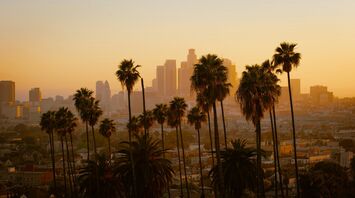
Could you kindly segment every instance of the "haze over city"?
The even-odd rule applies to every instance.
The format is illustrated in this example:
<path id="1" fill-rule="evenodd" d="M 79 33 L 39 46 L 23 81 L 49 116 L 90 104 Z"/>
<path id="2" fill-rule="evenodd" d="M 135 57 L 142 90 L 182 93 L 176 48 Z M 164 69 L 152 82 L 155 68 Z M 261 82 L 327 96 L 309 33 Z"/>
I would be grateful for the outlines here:
<path id="1" fill-rule="evenodd" d="M 67 96 L 73 94 L 78 87 L 87 87 L 94 90 L 96 80 L 108 80 L 113 91 L 117 92 L 121 87 L 113 72 L 123 58 L 131 58 L 143 67 L 139 69 L 149 87 L 154 76 L 156 66 L 164 64 L 166 59 L 176 59 L 178 68 L 181 61 L 185 60 L 188 48 L 195 48 L 197 57 L 209 53 L 214 53 L 224 58 L 229 58 L 235 63 L 239 79 L 245 65 L 259 63 L 271 57 L 276 46 L 283 40 L 298 43 L 297 50 L 303 52 L 300 68 L 293 70 L 292 77 L 302 79 L 301 92 L 309 92 L 310 85 L 325 85 L 339 97 L 355 97 L 355 88 L 352 84 L 355 62 L 353 57 L 355 49 L 355 2 L 350 0 L 332 1 L 278 1 L 274 0 L 241 2 L 233 1 L 219 1 L 217 5 L 215 1 L 108 1 L 35 1 L 15 1 L 0 2 L 0 55 L 0 79 L 16 81 L 16 100 L 28 100 L 28 90 L 34 87 L 40 87 L 44 97 L 59 95 Z M 281 85 L 286 85 L 285 78 L 281 78 Z"/>

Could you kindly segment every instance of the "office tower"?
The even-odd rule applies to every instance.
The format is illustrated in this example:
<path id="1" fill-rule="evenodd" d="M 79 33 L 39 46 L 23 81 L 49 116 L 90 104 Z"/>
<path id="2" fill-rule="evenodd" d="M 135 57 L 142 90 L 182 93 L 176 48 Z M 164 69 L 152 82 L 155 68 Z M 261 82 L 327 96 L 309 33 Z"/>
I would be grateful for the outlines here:
<path id="1" fill-rule="evenodd" d="M 165 70 L 164 66 L 157 66 L 156 71 L 156 79 L 157 89 L 158 95 L 159 93 L 162 97 L 163 96 L 165 95 Z"/>
<path id="2" fill-rule="evenodd" d="M 187 98 L 189 98 L 190 95 L 191 97 L 191 90 L 190 92 L 191 83 L 190 79 L 192 75 L 194 66 L 197 62 L 197 57 L 194 49 L 189 49 L 189 51 L 187 57 L 187 61 L 185 61 L 181 62 L 181 66 L 178 70 L 178 92 L 180 96 Z"/>
<path id="3" fill-rule="evenodd" d="M 310 96 L 313 103 L 317 105 L 324 105 L 329 103 L 333 101 L 333 93 L 328 91 L 327 87 L 326 86 L 316 85 L 310 87 Z"/>
<path id="4" fill-rule="evenodd" d="M 223 65 L 227 68 L 228 72 L 227 77 L 229 83 L 231 83 L 230 92 L 231 97 L 233 95 L 234 95 L 237 89 L 238 83 L 237 77 L 236 66 L 236 65 L 231 63 L 233 62 L 229 59 L 225 59 L 227 58 L 223 59 Z"/>
<path id="5" fill-rule="evenodd" d="M 127 105 L 126 101 L 124 99 L 125 95 L 124 97 L 124 93 L 125 92 L 121 91 L 117 94 L 112 95 L 110 108 L 112 112 L 113 112 L 125 109 Z"/>
<path id="6" fill-rule="evenodd" d="M 176 95 L 176 60 L 171 59 L 166 61 L 164 65 L 165 69 L 165 90 L 164 88 L 165 96 L 168 97 L 172 97 Z"/>
<path id="7" fill-rule="evenodd" d="M 0 81 L 0 103 L 14 103 L 15 101 L 15 82 L 11 81 Z"/>
<path id="8" fill-rule="evenodd" d="M 292 95 L 293 99 L 297 100 L 299 99 L 301 95 L 300 86 L 300 79 L 290 79 L 291 87 Z"/>
<path id="9" fill-rule="evenodd" d="M 157 92 L 158 91 L 158 87 L 157 80 L 156 78 L 152 80 L 152 88 L 154 92 Z"/>
<path id="10" fill-rule="evenodd" d="M 109 84 L 107 80 L 106 80 L 104 84 L 103 81 L 97 81 L 96 84 L 96 99 L 100 101 L 100 103 L 99 103 L 103 111 L 108 111 L 110 107 L 111 97 L 111 92 Z"/>
<path id="11" fill-rule="evenodd" d="M 32 88 L 29 92 L 29 102 L 32 103 L 39 103 L 41 101 L 42 97 L 41 93 L 40 88 Z"/>

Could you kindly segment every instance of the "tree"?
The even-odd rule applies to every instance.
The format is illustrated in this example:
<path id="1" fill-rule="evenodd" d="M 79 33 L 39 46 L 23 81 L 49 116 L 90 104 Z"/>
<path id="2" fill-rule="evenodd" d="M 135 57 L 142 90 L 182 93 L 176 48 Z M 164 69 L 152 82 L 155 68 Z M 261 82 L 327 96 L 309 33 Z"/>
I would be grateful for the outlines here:
<path id="1" fill-rule="evenodd" d="M 112 134 L 113 133 L 117 130 L 116 129 L 114 121 L 106 118 L 107 119 L 102 120 L 99 129 L 99 133 L 106 138 L 107 138 L 108 142 L 108 155 L 109 161 L 111 164 L 111 143 L 110 138 Z"/>
<path id="2" fill-rule="evenodd" d="M 119 197 L 123 197 L 122 192 L 123 194 L 123 189 L 122 184 L 113 174 L 112 168 L 110 165 L 109 160 L 106 159 L 105 155 L 98 155 L 97 161 L 90 160 L 86 162 L 86 165 L 82 168 L 80 170 L 79 174 L 78 181 L 80 185 L 79 191 L 82 197 L 94 198 L 98 196 L 95 195 L 100 195 L 100 197 L 114 198 Z M 97 188 L 96 182 L 100 183 L 99 184 L 100 188 Z"/>
<path id="3" fill-rule="evenodd" d="M 126 191 L 126 197 L 132 197 L 132 186 L 134 186 L 132 178 L 133 171 L 130 167 L 134 167 L 136 173 L 139 180 L 135 185 L 137 188 L 137 197 L 143 197 L 150 198 L 161 197 L 168 187 L 168 184 L 171 183 L 173 172 L 172 166 L 170 161 L 163 158 L 163 153 L 166 151 L 161 149 L 160 145 L 161 145 L 160 141 L 152 139 L 148 133 L 145 135 L 136 135 L 136 140 L 131 143 L 127 142 L 121 142 L 122 149 L 118 151 L 120 155 L 115 166 L 115 175 L 123 184 Z M 133 162 L 130 153 L 133 153 L 134 160 Z"/>
<path id="4" fill-rule="evenodd" d="M 132 116 L 131 120 L 128 124 L 127 122 L 127 127 L 131 132 L 132 133 L 135 135 L 136 135 L 141 132 L 142 128 L 143 128 L 140 121 L 139 121 L 138 117 L 134 116 Z"/>
<path id="5" fill-rule="evenodd" d="M 74 104 L 79 114 L 81 119 L 85 124 L 86 128 L 87 148 L 87 160 L 90 160 L 90 156 L 89 137 L 88 127 L 90 116 L 88 111 L 91 107 L 91 100 L 93 92 L 93 91 L 90 90 L 86 88 L 82 88 L 78 90 L 77 90 L 74 96 L 73 101 L 74 99 Z"/>
<path id="6" fill-rule="evenodd" d="M 203 176 L 202 171 L 201 152 L 201 146 L 200 135 L 201 123 L 206 121 L 206 114 L 202 111 L 200 110 L 198 106 L 194 107 L 189 111 L 189 112 L 187 116 L 189 125 L 190 124 L 195 126 L 194 127 L 197 132 L 198 142 L 199 157 L 200 175 L 201 190 L 202 189 L 201 197 L 205 197 L 204 189 Z"/>
<path id="7" fill-rule="evenodd" d="M 218 84 L 218 90 L 219 90 L 217 98 L 220 102 L 222 119 L 224 135 L 224 139 L 225 149 L 226 149 L 228 145 L 227 144 L 227 135 L 225 123 L 224 109 L 223 100 L 228 96 L 230 91 L 229 89 L 231 86 L 231 84 L 230 83 L 226 83 L 227 79 L 227 75 L 226 78 L 226 79 L 221 80 L 225 83 L 222 83 Z"/>
<path id="8" fill-rule="evenodd" d="M 99 119 L 99 118 L 102 114 L 103 113 L 100 107 L 99 106 L 99 101 L 94 99 L 95 98 L 91 98 L 91 107 L 88 111 L 89 115 L 89 124 L 91 127 L 92 134 L 93 138 L 93 144 L 94 142 L 93 148 L 94 146 L 95 160 L 97 155 L 96 146 L 96 142 L 94 126 L 96 125 Z"/>
<path id="9" fill-rule="evenodd" d="M 221 151 L 222 166 L 224 177 L 223 176 L 226 189 L 226 198 L 237 198 L 241 197 L 246 190 L 255 191 L 257 185 L 256 176 L 256 172 L 257 166 L 254 159 L 257 154 L 256 149 L 252 148 L 246 147 L 246 140 L 237 139 L 231 141 L 232 148 L 228 148 Z M 218 176 L 219 173 L 218 168 L 218 164 L 211 170 L 210 174 L 212 177 L 212 182 L 215 186 L 217 181 L 219 181 Z"/>
<path id="10" fill-rule="evenodd" d="M 48 135 L 49 139 L 50 150 L 52 165 L 52 171 L 54 187 L 54 193 L 56 196 L 57 192 L 56 174 L 55 161 L 54 140 L 53 133 L 55 129 L 56 125 L 56 121 L 55 116 L 56 112 L 54 111 L 47 111 L 46 113 L 42 114 L 40 122 L 41 130 L 45 131 Z"/>
<path id="11" fill-rule="evenodd" d="M 291 44 L 286 42 L 282 42 L 280 46 L 276 48 L 275 53 L 273 56 L 273 59 L 275 66 L 281 66 L 283 71 L 287 73 L 288 85 L 289 95 L 290 101 L 290 105 L 292 124 L 292 129 L 293 147 L 295 163 L 296 184 L 297 190 L 297 197 L 299 197 L 300 190 L 299 187 L 299 178 L 298 169 L 297 154 L 297 150 L 295 126 L 292 96 L 290 78 L 290 71 L 291 73 L 293 67 L 297 67 L 299 65 L 301 58 L 301 54 L 294 51 L 294 50 L 297 45 L 298 44 Z"/>
<path id="12" fill-rule="evenodd" d="M 140 76 L 138 69 L 141 65 L 134 65 L 134 61 L 125 59 L 120 63 L 119 68 L 116 72 L 116 75 L 118 79 L 121 83 L 122 87 L 126 87 L 126 88 L 128 95 L 128 101 L 129 119 L 129 123 L 131 123 L 131 105 L 130 96 L 133 89 L 135 83 L 139 80 Z M 135 187 L 136 184 L 135 179 L 136 181 L 135 170 L 133 166 L 132 168 L 132 176 L 134 181 L 133 184 L 133 197 L 136 197 L 135 191 L 136 185 Z M 132 134 L 130 128 L 128 127 L 129 144 L 130 143 L 132 142 Z M 134 160 L 133 156 L 131 154 L 131 160 L 135 161 Z"/>
<path id="13" fill-rule="evenodd" d="M 138 119 L 140 123 L 140 124 L 145 130 L 145 131 L 149 133 L 149 129 L 150 129 L 154 122 L 154 116 L 152 111 L 145 111 L 140 115 L 139 114 Z"/>
<path id="14" fill-rule="evenodd" d="M 301 197 L 316 197 L 314 198 L 321 197 L 345 197 L 347 189 L 348 178 L 346 170 L 338 164 L 333 162 L 327 161 L 323 161 L 316 164 L 309 170 L 300 176 L 300 181 Z"/>
<path id="15" fill-rule="evenodd" d="M 272 106 L 269 110 L 270 119 L 271 123 L 272 135 L 273 142 L 274 160 L 274 164 L 275 184 L 275 197 L 278 197 L 278 189 L 277 178 L 277 174 L 278 172 L 280 185 L 281 193 L 282 197 L 284 197 L 283 187 L 282 180 L 281 167 L 279 157 L 279 152 L 277 128 L 276 119 L 275 107 L 275 103 L 277 103 L 278 96 L 275 97 L 276 101 L 273 102 Z M 276 70 L 277 74 L 279 72 L 271 61 L 267 60 L 262 63 L 261 67 L 267 72 L 271 73 L 271 74 Z"/>
<path id="16" fill-rule="evenodd" d="M 175 127 L 176 135 L 176 144 L 178 156 L 178 161 L 180 184 L 180 196 L 183 197 L 183 191 L 182 174 L 181 166 L 180 149 L 180 145 L 178 125 L 178 120 L 176 115 L 174 111 L 170 108 L 169 107 L 167 114 L 167 121 L 169 126 L 173 128 Z"/>
<path id="17" fill-rule="evenodd" d="M 191 80 L 191 88 L 196 91 L 197 95 L 202 94 L 204 95 L 212 106 L 213 111 L 214 123 L 214 133 L 217 163 L 220 172 L 219 177 L 221 177 L 218 187 L 217 197 L 224 197 L 224 182 L 221 163 L 220 152 L 220 148 L 218 127 L 216 106 L 216 102 L 221 94 L 221 86 L 226 85 L 227 75 L 227 68 L 223 64 L 223 60 L 215 55 L 209 54 L 200 58 L 198 63 L 194 65 L 194 70 L 190 80 Z"/>
<path id="18" fill-rule="evenodd" d="M 260 120 L 264 117 L 264 111 L 265 111 L 271 108 L 273 103 L 276 99 L 275 99 L 280 93 L 280 86 L 276 84 L 278 81 L 277 77 L 273 74 L 265 71 L 258 65 L 251 66 L 246 66 L 246 71 L 243 72 L 239 87 L 236 94 L 237 95 L 237 99 L 240 105 L 242 111 L 247 121 L 251 120 L 255 127 L 256 136 L 257 154 L 257 180 L 258 186 L 257 191 L 259 197 L 261 192 L 264 193 L 263 188 L 263 179 L 261 175 L 259 170 L 262 170 L 261 163 L 261 124 Z"/>
<path id="19" fill-rule="evenodd" d="M 166 118 L 167 120 L 168 106 L 165 104 L 156 104 L 156 105 L 152 112 L 153 114 L 153 118 L 160 124 L 161 128 L 161 137 L 162 149 L 165 150 L 165 144 L 164 129 L 164 125 Z M 168 186 L 168 197 L 170 198 L 170 190 Z M 165 160 L 165 153 L 163 153 L 163 157 Z"/>
<path id="20" fill-rule="evenodd" d="M 185 183 L 187 191 L 187 196 L 188 198 L 190 197 L 190 193 L 188 183 L 187 173 L 186 168 L 185 151 L 183 137 L 181 127 L 181 120 L 185 113 L 187 106 L 187 105 L 185 102 L 184 98 L 176 97 L 171 101 L 170 100 L 170 104 L 169 108 L 171 113 L 175 114 L 175 118 L 178 126 L 179 128 L 180 138 L 182 153 L 183 161 L 183 165 L 185 177 Z"/>

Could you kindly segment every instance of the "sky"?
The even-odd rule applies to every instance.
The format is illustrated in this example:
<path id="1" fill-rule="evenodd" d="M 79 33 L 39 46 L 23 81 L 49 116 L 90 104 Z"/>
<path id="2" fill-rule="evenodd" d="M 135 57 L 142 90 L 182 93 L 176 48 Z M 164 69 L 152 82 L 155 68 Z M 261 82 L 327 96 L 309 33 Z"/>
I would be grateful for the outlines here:
<path id="1" fill-rule="evenodd" d="M 164 63 L 166 59 L 176 59 L 178 68 L 185 59 L 189 48 L 195 48 L 198 56 L 212 53 L 231 60 L 236 64 L 239 77 L 246 65 L 259 64 L 272 57 L 276 47 L 283 41 L 298 43 L 296 50 L 302 54 L 301 64 L 291 72 L 291 78 L 301 78 L 301 91 L 306 94 L 312 85 L 325 85 L 338 97 L 355 97 L 354 75 L 355 71 L 355 0 L 251 0 L 247 1 L 237 0 L 152 0 L 148 1 L 126 0 L 35 0 L 31 1 L 19 0 L 0 0 L 0 80 L 11 80 L 16 82 L 16 97 L 19 101 L 28 99 L 28 89 L 40 86 L 43 97 L 59 95 L 68 96 L 81 87 L 95 88 L 96 80 L 108 80 L 114 93 L 122 88 L 114 74 L 119 63 L 124 59 L 132 59 L 141 66 L 140 71 L 147 85 L 151 85 L 151 81 L 155 76 L 155 67 Z M 281 84 L 286 85 L 286 78 L 281 76 Z"/>

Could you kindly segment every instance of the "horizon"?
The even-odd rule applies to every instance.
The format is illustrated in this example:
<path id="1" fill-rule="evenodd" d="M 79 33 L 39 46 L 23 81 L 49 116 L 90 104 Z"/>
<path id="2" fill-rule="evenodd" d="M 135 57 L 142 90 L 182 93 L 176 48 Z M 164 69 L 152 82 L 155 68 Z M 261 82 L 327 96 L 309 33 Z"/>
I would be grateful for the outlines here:
<path id="1" fill-rule="evenodd" d="M 114 92 L 120 90 L 121 86 L 114 74 L 119 63 L 125 58 L 134 60 L 136 64 L 142 64 L 141 73 L 145 80 L 146 86 L 150 86 L 155 74 L 155 66 L 163 64 L 166 59 L 176 59 L 178 69 L 181 61 L 185 60 L 188 48 L 194 48 L 198 58 L 208 53 L 216 54 L 223 58 L 229 58 L 236 66 L 239 79 L 245 65 L 260 64 L 266 59 L 270 59 L 276 47 L 283 41 L 298 43 L 296 51 L 302 54 L 300 66 L 292 71 L 291 78 L 301 79 L 301 93 L 309 93 L 309 87 L 315 85 L 324 85 L 337 97 L 355 97 L 355 89 L 352 85 L 352 75 L 355 71 L 355 61 L 352 56 L 355 49 L 355 12 L 355 2 L 349 0 L 337 1 L 291 1 L 279 2 L 272 0 L 261 2 L 244 2 L 222 1 L 217 4 L 212 1 L 190 1 L 167 2 L 161 0 L 152 2 L 120 2 L 110 1 L 100 2 L 64 1 L 58 2 L 41 0 L 36 3 L 16 1 L 0 2 L 1 24 L 0 40 L 2 44 L 0 50 L 0 80 L 13 80 L 16 84 L 16 99 L 22 101 L 28 99 L 28 91 L 34 87 L 40 87 L 44 98 L 57 95 L 68 96 L 81 87 L 87 87 L 94 90 L 96 80 L 107 80 Z M 280 85 L 286 85 L 284 74 Z"/>

